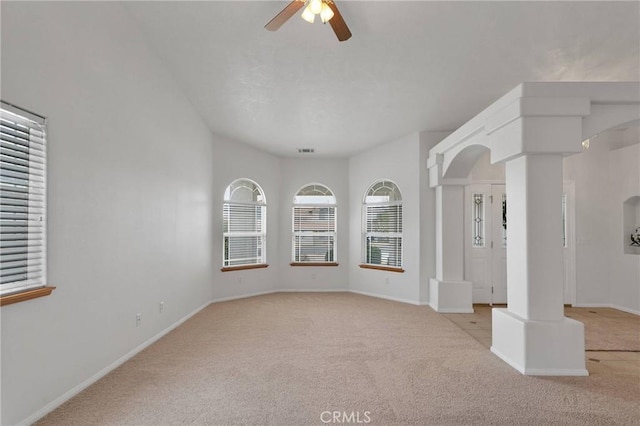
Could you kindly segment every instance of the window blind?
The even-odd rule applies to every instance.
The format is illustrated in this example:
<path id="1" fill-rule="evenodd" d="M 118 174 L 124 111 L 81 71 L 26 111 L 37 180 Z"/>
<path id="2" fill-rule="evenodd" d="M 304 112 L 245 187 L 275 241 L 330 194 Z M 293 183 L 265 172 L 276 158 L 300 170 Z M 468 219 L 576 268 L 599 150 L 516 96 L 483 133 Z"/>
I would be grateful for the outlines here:
<path id="1" fill-rule="evenodd" d="M 0 296 L 38 287 L 44 287 L 46 278 L 46 136 L 45 119 L 3 102 L 0 108 Z"/>
<path id="2" fill-rule="evenodd" d="M 224 242 L 224 253 L 223 266 L 234 266 L 265 263 L 266 205 L 230 203 L 225 203 L 223 208 Z"/>
<path id="3" fill-rule="evenodd" d="M 335 262 L 336 220 L 336 206 L 293 206 L 293 253 L 292 260 L 295 262 Z"/>
<path id="4" fill-rule="evenodd" d="M 402 267 L 402 206 L 399 202 L 394 204 L 370 205 L 365 204 L 365 257 L 364 262 L 368 264 L 376 264 L 397 267 Z"/>

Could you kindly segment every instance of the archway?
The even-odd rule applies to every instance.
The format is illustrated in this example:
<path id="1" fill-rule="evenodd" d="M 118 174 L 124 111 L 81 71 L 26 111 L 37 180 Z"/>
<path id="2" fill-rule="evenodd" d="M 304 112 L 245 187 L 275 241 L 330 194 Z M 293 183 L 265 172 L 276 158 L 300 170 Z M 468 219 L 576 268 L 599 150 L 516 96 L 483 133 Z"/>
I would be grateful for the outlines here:
<path id="1" fill-rule="evenodd" d="M 508 305 L 506 309 L 492 309 L 493 333 L 491 351 L 522 373 L 530 375 L 587 375 L 584 353 L 584 324 L 564 316 L 563 295 L 562 233 L 563 225 L 560 202 L 563 190 L 563 157 L 581 152 L 583 137 L 637 118 L 640 114 L 640 101 L 637 96 L 640 87 L 639 83 L 523 83 L 495 102 L 429 151 L 428 162 L 430 185 L 436 192 L 436 277 L 430 280 L 430 305 L 438 312 L 472 312 L 471 282 L 465 280 L 463 268 L 463 235 L 459 225 L 462 221 L 464 175 L 482 152 L 481 145 L 491 149 L 491 163 L 504 162 L 508 204 L 506 208 L 509 217 L 507 255 Z"/>

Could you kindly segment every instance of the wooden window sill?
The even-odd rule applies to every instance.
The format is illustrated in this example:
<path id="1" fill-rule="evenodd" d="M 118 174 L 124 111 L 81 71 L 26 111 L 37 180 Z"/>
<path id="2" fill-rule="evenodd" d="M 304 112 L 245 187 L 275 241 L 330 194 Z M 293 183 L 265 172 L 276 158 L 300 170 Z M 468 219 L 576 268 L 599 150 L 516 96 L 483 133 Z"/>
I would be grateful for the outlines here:
<path id="1" fill-rule="evenodd" d="M 339 264 L 335 262 L 292 262 L 291 261 L 290 266 L 296 267 L 301 266 L 310 266 L 315 267 L 319 266 L 323 267 L 324 266 L 335 267 L 339 266 Z"/>
<path id="2" fill-rule="evenodd" d="M 365 269 L 383 270 L 384 271 L 403 273 L 405 272 L 405 270 L 401 268 L 381 265 L 367 264 L 360 264 L 359 267 Z"/>
<path id="3" fill-rule="evenodd" d="M 245 265 L 231 266 L 221 268 L 221 272 L 226 272 L 244 270 L 266 268 L 270 265 L 267 264 L 253 264 L 249 265 Z"/>
<path id="4" fill-rule="evenodd" d="M 56 287 L 52 286 L 48 286 L 40 288 L 33 289 L 11 294 L 0 296 L 0 306 L 3 306 L 11 304 L 25 301 L 33 299 L 50 295 Z"/>

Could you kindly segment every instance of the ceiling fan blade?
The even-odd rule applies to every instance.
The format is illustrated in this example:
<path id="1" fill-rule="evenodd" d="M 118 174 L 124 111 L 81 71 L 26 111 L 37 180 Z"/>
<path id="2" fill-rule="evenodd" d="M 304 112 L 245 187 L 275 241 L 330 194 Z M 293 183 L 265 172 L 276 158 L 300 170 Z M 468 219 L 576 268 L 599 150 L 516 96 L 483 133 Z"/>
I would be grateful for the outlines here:
<path id="1" fill-rule="evenodd" d="M 336 5 L 333 1 L 327 1 L 328 6 L 331 8 L 334 13 L 333 19 L 332 17 L 329 22 L 339 41 L 345 41 L 349 39 L 352 35 Z"/>
<path id="2" fill-rule="evenodd" d="M 304 0 L 294 0 L 290 3 L 279 13 L 270 21 L 265 25 L 265 29 L 272 31 L 276 31 L 299 10 L 304 6 L 305 2 Z"/>

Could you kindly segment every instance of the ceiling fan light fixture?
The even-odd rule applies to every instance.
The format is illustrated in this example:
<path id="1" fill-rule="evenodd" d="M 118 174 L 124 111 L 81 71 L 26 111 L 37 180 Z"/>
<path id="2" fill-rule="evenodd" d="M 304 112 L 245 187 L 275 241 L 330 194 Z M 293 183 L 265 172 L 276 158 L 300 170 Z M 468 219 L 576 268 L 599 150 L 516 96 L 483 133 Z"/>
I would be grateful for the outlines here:
<path id="1" fill-rule="evenodd" d="M 310 6 L 309 4 L 304 10 L 301 16 L 304 20 L 312 24 L 314 23 L 315 18 L 315 14 L 311 11 Z"/>
<path id="2" fill-rule="evenodd" d="M 348 40 L 352 35 L 341 14 L 334 0 L 291 0 L 291 2 L 266 24 L 265 28 L 270 31 L 276 31 L 293 16 L 303 9 L 301 17 L 310 23 L 314 23 L 315 19 L 315 15 L 320 15 L 321 21 L 325 23 L 330 21 L 330 25 L 333 31 L 340 42 Z"/>
<path id="3" fill-rule="evenodd" d="M 325 24 L 331 19 L 333 18 L 334 14 L 333 10 L 327 4 L 323 2 L 321 11 L 320 15 L 322 23 Z"/>
<path id="4" fill-rule="evenodd" d="M 320 14 L 322 10 L 322 7 L 324 3 L 322 0 L 310 0 L 309 4 L 307 6 L 314 15 Z"/>

